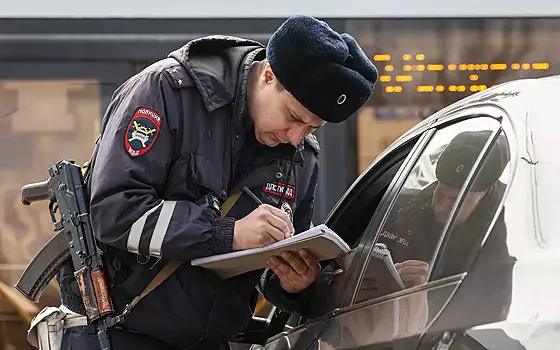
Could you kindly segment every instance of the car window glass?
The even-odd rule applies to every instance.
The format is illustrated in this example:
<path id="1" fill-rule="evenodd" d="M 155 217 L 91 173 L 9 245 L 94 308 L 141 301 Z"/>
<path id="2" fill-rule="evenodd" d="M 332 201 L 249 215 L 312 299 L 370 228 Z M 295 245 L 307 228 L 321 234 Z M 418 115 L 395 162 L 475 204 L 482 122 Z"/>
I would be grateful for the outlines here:
<path id="1" fill-rule="evenodd" d="M 309 291 L 314 296 L 309 298 L 309 302 L 300 310 L 303 319 L 298 321 L 301 325 L 307 319 L 313 319 L 330 312 L 340 306 L 353 274 L 352 266 L 355 258 L 361 255 L 358 247 L 359 243 L 365 241 L 364 233 L 368 232 L 367 227 L 390 183 L 401 167 L 406 157 L 412 149 L 418 139 L 413 139 L 408 145 L 388 156 L 383 160 L 383 164 L 364 176 L 363 185 L 358 186 L 359 192 L 351 202 L 337 218 L 326 223 L 352 248 L 350 253 L 344 255 L 329 263 L 323 262 L 324 267 L 316 282 Z"/>
<path id="2" fill-rule="evenodd" d="M 358 291 L 355 303 L 376 298 L 404 289 L 420 285 L 427 282 L 431 262 L 436 252 L 445 226 L 451 215 L 452 209 L 473 165 L 481 153 L 490 136 L 500 126 L 498 121 L 488 117 L 477 117 L 446 126 L 436 132 L 413 166 L 397 195 L 394 203 L 375 240 L 369 261 Z M 469 197 L 459 209 L 460 214 L 464 207 L 477 199 Z"/>
<path id="3" fill-rule="evenodd" d="M 439 255 L 435 261 L 431 279 L 435 280 L 464 272 L 473 261 L 494 218 L 504 196 L 508 174 L 505 167 L 509 164 L 510 156 L 508 144 L 503 131 L 491 146 L 471 184 L 461 204 L 461 208 L 442 243 Z M 489 237 L 488 244 L 493 246 L 494 255 L 507 250 L 505 226 L 502 212 L 497 219 L 493 226 L 492 233 Z M 503 249 L 496 249 L 499 245 Z"/>

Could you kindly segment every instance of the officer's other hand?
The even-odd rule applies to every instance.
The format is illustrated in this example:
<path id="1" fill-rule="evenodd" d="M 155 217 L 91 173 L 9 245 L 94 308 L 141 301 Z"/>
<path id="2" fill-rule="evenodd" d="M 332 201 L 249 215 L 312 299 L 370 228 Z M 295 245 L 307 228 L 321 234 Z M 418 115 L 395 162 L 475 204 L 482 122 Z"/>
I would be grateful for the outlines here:
<path id="1" fill-rule="evenodd" d="M 235 222 L 234 230 L 233 245 L 233 250 L 241 250 L 266 246 L 292 236 L 294 229 L 293 225 L 288 215 L 284 211 L 267 204 L 262 204 L 245 217 Z"/>
<path id="2" fill-rule="evenodd" d="M 427 281 L 429 270 L 429 264 L 425 262 L 416 260 L 408 260 L 403 262 L 395 264 L 396 269 L 404 284 L 406 288 L 409 288 L 427 283 Z"/>
<path id="3" fill-rule="evenodd" d="M 321 266 L 314 255 L 305 249 L 302 249 L 296 253 L 297 252 L 286 251 L 282 253 L 282 257 L 272 257 L 268 259 L 267 264 L 270 269 L 274 272 L 279 279 L 284 290 L 289 293 L 297 293 L 302 291 L 314 282 L 321 270 Z"/>

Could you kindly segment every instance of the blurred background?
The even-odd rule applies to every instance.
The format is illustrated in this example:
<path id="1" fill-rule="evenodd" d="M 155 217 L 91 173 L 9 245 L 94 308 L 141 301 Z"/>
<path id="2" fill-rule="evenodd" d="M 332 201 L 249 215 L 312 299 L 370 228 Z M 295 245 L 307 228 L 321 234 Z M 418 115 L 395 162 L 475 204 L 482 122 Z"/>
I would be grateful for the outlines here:
<path id="1" fill-rule="evenodd" d="M 406 130 L 441 108 L 471 94 L 513 79 L 541 77 L 560 73 L 560 4 L 558 0 L 479 0 L 455 4 L 441 0 L 426 2 L 404 0 L 379 3 L 364 0 L 346 1 L 307 1 L 286 0 L 276 3 L 249 1 L 222 1 L 208 0 L 201 3 L 182 1 L 98 0 L 94 2 L 3 0 L 0 9 L 0 350 L 31 349 L 25 338 L 30 319 L 45 305 L 58 305 L 58 291 L 53 282 L 38 305 L 29 303 L 12 288 L 29 260 L 52 235 L 53 230 L 46 203 L 25 207 L 20 202 L 20 190 L 23 184 L 46 180 L 48 167 L 60 159 L 73 159 L 80 163 L 87 161 L 100 128 L 101 118 L 113 92 L 121 82 L 190 40 L 204 35 L 221 34 L 240 36 L 266 43 L 272 33 L 289 15 L 308 14 L 325 20 L 336 30 L 353 34 L 379 69 L 380 77 L 374 96 L 358 114 L 346 123 L 326 126 L 317 133 L 322 149 L 322 171 L 320 176 L 314 222 L 322 222 L 348 187 L 376 156 Z"/>

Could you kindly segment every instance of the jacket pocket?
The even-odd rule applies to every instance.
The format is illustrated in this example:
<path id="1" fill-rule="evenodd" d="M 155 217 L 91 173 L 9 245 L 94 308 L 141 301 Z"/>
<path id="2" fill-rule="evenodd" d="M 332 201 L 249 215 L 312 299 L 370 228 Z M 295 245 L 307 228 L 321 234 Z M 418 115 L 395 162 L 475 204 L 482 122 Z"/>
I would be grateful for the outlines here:
<path id="1" fill-rule="evenodd" d="M 189 171 L 190 177 L 195 184 L 213 192 L 219 196 L 220 196 L 223 188 L 222 185 L 223 172 L 222 165 L 218 164 L 203 156 L 192 153 L 190 154 Z M 202 196 L 205 193 L 201 193 Z"/>

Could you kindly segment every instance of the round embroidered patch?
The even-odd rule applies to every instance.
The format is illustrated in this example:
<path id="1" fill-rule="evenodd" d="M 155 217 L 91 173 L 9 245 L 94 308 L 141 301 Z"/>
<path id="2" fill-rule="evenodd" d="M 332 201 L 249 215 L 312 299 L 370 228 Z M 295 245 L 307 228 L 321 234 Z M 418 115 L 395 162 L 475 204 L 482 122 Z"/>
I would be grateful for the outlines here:
<path id="1" fill-rule="evenodd" d="M 128 125 L 125 135 L 125 148 L 128 154 L 133 157 L 139 156 L 144 154 L 151 149 L 159 134 L 161 119 L 158 113 L 148 108 L 141 107 L 137 109 Z"/>
<path id="2" fill-rule="evenodd" d="M 283 202 L 281 206 L 281 210 L 285 212 L 289 217 L 292 222 L 293 222 L 293 212 L 291 207 L 287 202 Z"/>

